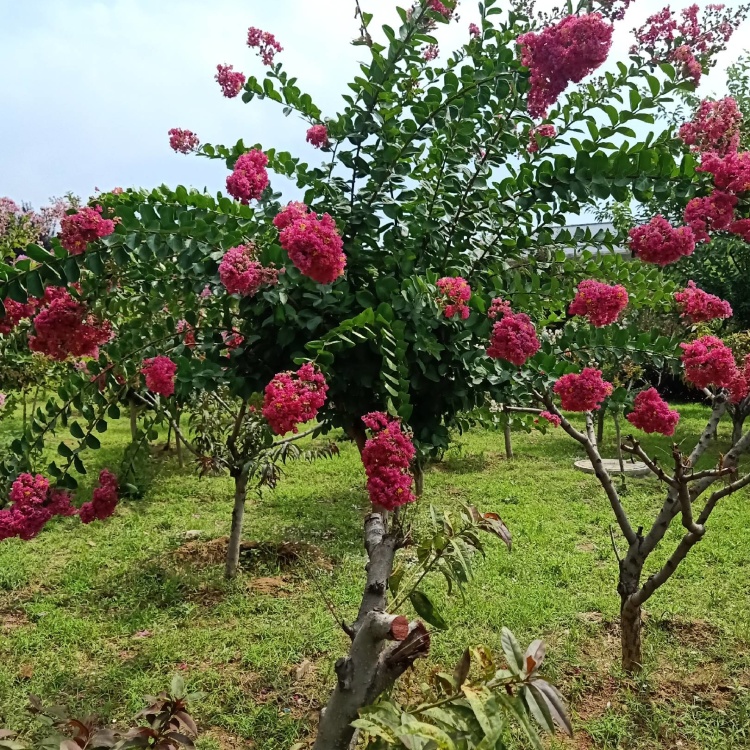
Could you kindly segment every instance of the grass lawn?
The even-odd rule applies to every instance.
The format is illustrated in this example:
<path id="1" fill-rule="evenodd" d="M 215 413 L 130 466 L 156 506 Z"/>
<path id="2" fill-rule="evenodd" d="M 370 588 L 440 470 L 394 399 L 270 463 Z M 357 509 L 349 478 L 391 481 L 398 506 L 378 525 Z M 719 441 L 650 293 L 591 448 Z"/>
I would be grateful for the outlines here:
<path id="1" fill-rule="evenodd" d="M 207 695 L 195 709 L 205 750 L 247 747 L 284 750 L 309 735 L 311 721 L 332 683 L 332 664 L 347 646 L 318 591 L 324 589 L 340 616 L 353 620 L 361 593 L 364 559 L 360 525 L 367 506 L 362 467 L 353 445 L 344 443 L 338 459 L 291 466 L 279 489 L 249 503 L 245 538 L 270 543 L 246 554 L 242 576 L 230 583 L 223 581 L 221 537 L 228 533 L 232 490 L 229 478 L 199 479 L 170 455 L 159 454 L 150 464 L 153 475 L 144 500 L 123 502 L 114 518 L 85 527 L 75 519 L 55 520 L 36 540 L 0 542 L 0 725 L 34 733 L 34 724 L 24 711 L 29 692 L 83 714 L 92 711 L 109 720 L 123 721 L 140 707 L 142 695 L 167 688 L 172 674 L 182 672 L 191 688 Z M 442 605 L 451 629 L 434 634 L 431 657 L 400 688 L 412 692 L 432 670 L 452 667 L 467 644 L 499 647 L 500 629 L 506 624 L 524 641 L 543 636 L 548 644 L 547 674 L 571 701 L 577 736 L 555 748 L 750 748 L 750 495 L 746 491 L 721 502 L 704 538 L 671 581 L 646 605 L 645 672 L 636 682 L 618 672 L 617 567 L 609 537 L 611 511 L 596 480 L 571 469 L 580 448 L 559 430 L 548 434 L 514 435 L 515 460 L 502 458 L 502 434 L 478 431 L 462 436 L 443 462 L 427 470 L 424 497 L 416 511 L 417 534 L 431 503 L 442 509 L 468 502 L 501 515 L 515 536 L 511 554 L 497 541 L 487 540 L 487 560 L 479 562 L 465 604 L 435 579 L 426 587 Z M 635 479 L 625 499 L 635 525 L 649 525 L 663 496 L 656 479 Z M 117 466 L 129 433 L 124 420 L 111 426 L 95 459 L 100 466 Z M 685 406 L 677 440 L 696 434 L 706 422 L 704 408 Z M 277 542 L 309 542 L 301 562 Z M 648 438 L 643 443 L 667 457 L 670 439 Z M 730 426 L 724 423 L 711 458 L 726 449 Z M 674 529 L 659 557 L 663 559 L 681 535 Z M 611 430 L 603 452 L 614 456 Z"/>

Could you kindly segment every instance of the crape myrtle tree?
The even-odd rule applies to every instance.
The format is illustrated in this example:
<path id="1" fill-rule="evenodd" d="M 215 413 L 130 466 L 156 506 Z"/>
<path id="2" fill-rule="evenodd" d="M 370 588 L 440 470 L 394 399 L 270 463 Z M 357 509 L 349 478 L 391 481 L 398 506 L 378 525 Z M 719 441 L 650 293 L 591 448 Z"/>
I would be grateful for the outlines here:
<path id="1" fill-rule="evenodd" d="M 669 130 L 637 135 L 679 91 L 692 88 L 742 18 L 710 7 L 702 29 L 692 9 L 679 27 L 659 18 L 641 34 L 629 60 L 607 65 L 598 79 L 573 87 L 606 63 L 613 31 L 629 1 L 569 3 L 551 16 L 534 16 L 526 4 L 482 3 L 462 48 L 443 58 L 436 32 L 455 17 L 453 3 L 423 0 L 399 12 L 401 25 L 374 38 L 371 15 L 357 8 L 364 61 L 337 115 L 325 117 L 279 62 L 284 51 L 273 35 L 251 27 L 246 41 L 269 69 L 261 80 L 221 64 L 215 76 L 225 96 L 269 100 L 302 120 L 299 137 L 325 154 L 317 167 L 263 144 L 203 145 L 191 131 L 172 129 L 172 147 L 227 163 L 227 197 L 181 188 L 112 192 L 70 218 L 70 232 L 51 248 L 29 247 L 30 269 L 3 268 L 2 297 L 23 302 L 38 289 L 67 287 L 65 302 L 86 342 L 87 373 L 73 376 L 13 447 L 22 454 L 38 451 L 45 438 L 78 407 L 87 423 L 69 422 L 75 448 L 64 442 L 58 450 L 67 462 L 47 468 L 58 483 L 69 483 L 68 466 L 84 471 L 85 448 L 95 448 L 121 392 L 143 376 L 150 408 L 162 415 L 176 390 L 230 394 L 232 415 L 255 400 L 267 427 L 281 439 L 315 416 L 324 428 L 342 427 L 360 448 L 373 510 L 364 518 L 367 578 L 357 618 L 341 623 L 352 644 L 336 665 L 337 684 L 319 724 L 316 748 L 347 748 L 362 731 L 374 746 L 492 747 L 504 734 L 504 708 L 529 730 L 528 713 L 545 727 L 567 726 L 559 696 L 536 673 L 543 654 L 537 642 L 525 654 L 507 633 L 502 636 L 508 672 L 486 651 L 468 655 L 425 703 L 409 711 L 389 700 L 364 713 L 430 645 L 426 623 L 442 628 L 444 620 L 419 585 L 434 570 L 458 584 L 469 578 L 470 551 L 481 549 L 480 530 L 510 539 L 498 517 L 467 507 L 459 517 L 433 518 L 433 535 L 412 540 L 407 510 L 415 499 L 411 480 L 422 459 L 447 447 L 451 430 L 492 418 L 491 402 L 521 407 L 548 400 L 540 425 L 563 421 L 547 393 L 555 382 L 579 392 L 569 379 L 581 367 L 583 391 L 610 392 L 591 367 L 618 359 L 655 362 L 674 353 L 674 341 L 640 330 L 625 308 L 668 309 L 674 302 L 657 266 L 691 252 L 689 231 L 647 227 L 635 263 L 606 252 L 573 260 L 565 250 L 583 245 L 612 249 L 616 236 L 566 229 L 567 218 L 600 200 L 668 196 L 673 179 L 695 177 L 695 168 Z M 32 326 L 46 330 L 51 352 L 59 353 L 82 337 L 63 336 L 56 310 Z M 284 205 L 268 171 L 293 181 L 304 200 Z M 417 564 L 396 567 L 397 553 L 412 543 L 418 546 Z M 410 621 L 401 614 L 408 600 L 421 619 Z M 590 399 L 571 402 L 594 409 Z"/>

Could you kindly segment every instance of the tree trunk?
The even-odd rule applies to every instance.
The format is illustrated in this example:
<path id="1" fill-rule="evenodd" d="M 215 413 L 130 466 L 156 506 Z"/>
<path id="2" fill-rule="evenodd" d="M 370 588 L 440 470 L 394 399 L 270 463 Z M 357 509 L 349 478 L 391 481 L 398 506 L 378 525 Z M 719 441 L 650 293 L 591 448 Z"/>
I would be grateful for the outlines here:
<path id="1" fill-rule="evenodd" d="M 733 448 L 738 443 L 742 436 L 744 424 L 746 417 L 745 412 L 736 412 L 733 416 L 732 446 Z"/>
<path id="2" fill-rule="evenodd" d="M 597 428 L 596 437 L 597 445 L 601 445 L 603 441 L 604 437 L 604 432 L 606 412 L 604 408 L 600 408 L 597 415 Z"/>
<path id="3" fill-rule="evenodd" d="M 626 599 L 621 609 L 621 630 L 622 664 L 623 671 L 629 674 L 639 673 L 642 668 L 642 655 L 641 632 L 642 627 L 641 612 L 641 607 L 632 603 L 630 599 Z"/>
<path id="4" fill-rule="evenodd" d="M 361 708 L 371 704 L 384 692 L 392 687 L 396 681 L 417 658 L 428 654 L 430 642 L 429 633 L 420 621 L 409 623 L 405 617 L 385 613 L 388 579 L 392 572 L 395 552 L 400 540 L 388 532 L 382 513 L 373 512 L 365 520 L 365 546 L 368 554 L 367 579 L 357 620 L 347 631 L 353 639 L 348 655 L 337 660 L 335 667 L 337 684 L 321 716 L 316 739 L 313 750 L 350 750 L 356 742 L 357 734 L 351 724 L 356 719 Z"/>
<path id="5" fill-rule="evenodd" d="M 414 462 L 413 468 L 415 487 L 415 493 L 418 498 L 422 497 L 424 488 L 424 468 L 422 460 L 418 458 Z"/>
<path id="6" fill-rule="evenodd" d="M 135 442 L 137 435 L 138 429 L 137 425 L 138 409 L 133 398 L 130 401 L 130 424 L 131 438 L 132 442 Z"/>
<path id="7" fill-rule="evenodd" d="M 184 467 L 183 455 L 182 446 L 182 442 L 180 438 L 179 433 L 175 429 L 175 443 L 179 467 L 182 468 Z M 180 424 L 181 412 L 177 409 L 176 408 L 175 424 L 179 430 Z"/>
<path id="8" fill-rule="evenodd" d="M 510 421 L 507 421 L 504 426 L 504 439 L 506 458 L 509 459 L 513 459 L 512 439 L 511 432 L 511 428 Z"/>
<path id="9" fill-rule="evenodd" d="M 231 579 L 237 575 L 239 563 L 239 555 L 242 536 L 248 480 L 247 472 L 243 470 L 235 478 L 235 490 L 230 537 L 227 552 L 225 571 L 226 578 Z"/>
<path id="10" fill-rule="evenodd" d="M 364 428 L 360 420 L 356 420 L 358 421 L 349 425 L 346 430 L 347 435 L 353 440 L 361 454 L 364 449 L 367 440 L 367 436 Z"/>

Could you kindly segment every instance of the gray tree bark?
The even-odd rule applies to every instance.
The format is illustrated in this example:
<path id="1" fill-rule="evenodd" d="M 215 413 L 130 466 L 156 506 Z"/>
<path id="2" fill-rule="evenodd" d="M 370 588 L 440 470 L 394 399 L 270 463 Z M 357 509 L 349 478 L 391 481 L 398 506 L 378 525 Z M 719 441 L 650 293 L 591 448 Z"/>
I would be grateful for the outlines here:
<path id="1" fill-rule="evenodd" d="M 247 492 L 248 477 L 246 471 L 241 470 L 235 478 L 235 489 L 231 528 L 225 567 L 225 576 L 229 579 L 236 577 L 239 565 L 239 555 L 242 538 L 243 525 Z"/>

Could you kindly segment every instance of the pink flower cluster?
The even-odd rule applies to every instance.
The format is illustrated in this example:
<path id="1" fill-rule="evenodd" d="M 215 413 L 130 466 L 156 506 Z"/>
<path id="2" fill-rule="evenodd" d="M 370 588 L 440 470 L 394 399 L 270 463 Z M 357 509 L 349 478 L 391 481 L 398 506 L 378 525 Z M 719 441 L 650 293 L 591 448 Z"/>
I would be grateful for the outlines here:
<path id="1" fill-rule="evenodd" d="M 502 318 L 493 324 L 490 345 L 487 349 L 487 355 L 492 358 L 505 360 L 517 366 L 521 366 L 539 351 L 541 345 L 532 322 L 526 314 L 508 311 L 504 313 Z"/>
<path id="2" fill-rule="evenodd" d="M 546 421 L 556 428 L 560 426 L 562 422 L 561 418 L 555 414 L 550 413 L 550 412 L 545 410 L 540 412 L 539 417 Z"/>
<path id="3" fill-rule="evenodd" d="M 712 174 L 715 187 L 719 190 L 735 193 L 743 193 L 750 190 L 750 152 L 730 152 L 722 157 L 715 153 L 708 153 L 703 155 L 698 171 Z"/>
<path id="4" fill-rule="evenodd" d="M 453 11 L 446 6 L 439 0 L 428 0 L 428 8 L 433 11 L 441 15 L 447 19 L 449 19 L 452 17 Z"/>
<path id="5" fill-rule="evenodd" d="M 553 139 L 557 134 L 556 126 L 549 124 L 531 128 L 529 132 L 529 144 L 527 149 L 529 153 L 537 153 L 540 147 L 539 138 Z"/>
<path id="6" fill-rule="evenodd" d="M 745 357 L 742 368 L 737 367 L 737 372 L 734 379 L 729 388 L 730 401 L 735 404 L 742 402 L 750 393 L 750 354 Z"/>
<path id="7" fill-rule="evenodd" d="M 637 428 L 649 434 L 658 433 L 668 436 L 674 435 L 675 429 L 680 417 L 678 412 L 670 409 L 668 404 L 663 400 L 655 388 L 651 388 L 641 392 L 635 398 L 633 411 L 626 415 L 626 419 Z"/>
<path id="8" fill-rule="evenodd" d="M 196 343 L 195 329 L 189 324 L 187 320 L 183 319 L 178 321 L 176 328 L 176 333 L 184 335 L 184 342 L 187 347 L 191 349 L 195 348 L 197 341 Z"/>
<path id="9" fill-rule="evenodd" d="M 416 453 L 411 437 L 404 429 L 399 419 L 395 419 L 382 412 L 373 412 L 362 417 L 362 422 L 373 432 L 372 437 L 368 439 L 362 452 L 362 459 L 367 477 L 367 489 L 373 506 L 392 511 L 416 499 L 412 491 L 411 465 Z"/>
<path id="10" fill-rule="evenodd" d="M 684 215 L 685 223 L 691 228 L 697 242 L 706 242 L 710 241 L 709 231 L 727 230 L 734 220 L 734 213 L 738 200 L 736 196 L 722 191 L 714 190 L 710 196 L 694 198 L 687 204 Z"/>
<path id="11" fill-rule="evenodd" d="M 712 386 L 723 388 L 730 388 L 736 379 L 738 371 L 732 350 L 715 336 L 706 335 L 690 343 L 684 343 L 680 345 L 683 350 L 682 360 L 685 370 L 685 379 L 699 388 L 705 388 Z"/>
<path id="12" fill-rule="evenodd" d="M 273 223 L 280 232 L 280 243 L 294 265 L 305 275 L 321 284 L 330 284 L 343 274 L 346 264 L 346 257 L 343 252 L 343 242 L 333 218 L 327 213 L 320 215 L 310 211 L 304 203 L 292 202 L 274 218 Z"/>
<path id="13" fill-rule="evenodd" d="M 328 131 L 326 126 L 322 124 L 311 126 L 307 131 L 305 140 L 316 148 L 328 147 L 329 143 Z"/>
<path id="14" fill-rule="evenodd" d="M 170 147 L 176 152 L 186 154 L 197 150 L 200 144 L 200 141 L 196 134 L 189 130 L 176 128 L 173 128 L 168 131 Z"/>
<path id="15" fill-rule="evenodd" d="M 728 153 L 737 151 L 740 140 L 740 127 L 742 120 L 742 114 L 735 100 L 730 96 L 717 101 L 703 100 L 700 105 L 692 121 L 682 125 L 679 131 L 679 135 L 686 145 L 690 146 L 691 150 L 698 153 L 714 152 L 723 157 Z"/>
<path id="16" fill-rule="evenodd" d="M 578 16 L 568 16 L 558 23 L 545 29 L 541 33 L 529 32 L 519 37 L 517 41 L 521 48 L 522 64 L 530 69 L 531 90 L 528 99 L 528 112 L 533 117 L 546 117 L 549 108 L 571 82 L 579 82 L 602 64 L 606 59 L 611 46 L 613 27 L 605 21 L 599 13 Z"/>
<path id="17" fill-rule="evenodd" d="M 142 364 L 141 371 L 145 378 L 146 386 L 151 392 L 165 397 L 169 397 L 173 395 L 175 391 L 175 375 L 177 371 L 177 365 L 167 356 L 161 355 L 159 356 L 145 359 Z"/>
<path id="18" fill-rule="evenodd" d="M 99 474 L 99 486 L 94 490 L 91 501 L 84 503 L 78 511 L 81 522 L 87 524 L 95 520 L 104 520 L 114 514 L 118 501 L 118 480 L 114 474 L 105 469 Z"/>
<path id="19" fill-rule="evenodd" d="M 288 371 L 277 374 L 265 388 L 264 403 L 262 411 L 263 416 L 268 422 L 274 433 L 282 435 L 290 431 L 298 433 L 298 425 L 303 424 L 315 418 L 319 410 L 325 403 L 328 386 L 322 373 L 311 363 L 306 363 L 295 372 Z"/>
<path id="20" fill-rule="evenodd" d="M 217 67 L 217 72 L 215 79 L 219 84 L 225 98 L 235 98 L 241 91 L 245 84 L 246 76 L 242 73 L 238 71 L 234 71 L 232 65 L 222 65 L 220 63 Z"/>
<path id="21" fill-rule="evenodd" d="M 469 26 L 469 33 L 472 38 L 477 38 L 481 36 L 481 30 L 477 24 L 471 23 Z"/>
<path id="22" fill-rule="evenodd" d="M 440 53 L 438 44 L 431 44 L 424 47 L 422 51 L 422 55 L 423 59 L 427 62 L 437 59 Z"/>
<path id="23" fill-rule="evenodd" d="M 231 351 L 239 347 L 244 341 L 244 337 L 237 329 L 233 329 L 231 332 L 227 331 L 222 331 L 221 335 L 224 343 L 228 350 Z"/>
<path id="24" fill-rule="evenodd" d="M 708 4 L 705 9 L 706 13 L 704 20 L 699 19 L 700 8 L 696 3 L 681 10 L 681 21 L 677 18 L 669 6 L 647 19 L 646 23 L 636 33 L 637 44 L 632 47 L 631 53 L 635 54 L 642 50 L 652 63 L 673 62 L 682 64 L 684 77 L 692 79 L 697 86 L 703 72 L 703 63 L 709 64 L 712 57 L 725 48 L 727 43 L 740 23 L 744 20 L 743 9 L 733 11 L 720 4 Z"/>
<path id="25" fill-rule="evenodd" d="M 269 180 L 267 171 L 268 157 L 261 150 L 255 149 L 240 156 L 236 161 L 233 173 L 225 180 L 228 193 L 243 204 L 248 204 L 250 200 L 260 200 L 263 193 L 269 184 Z"/>
<path id="26" fill-rule="evenodd" d="M 608 382 L 603 380 L 601 371 L 593 368 L 586 368 L 579 374 L 568 374 L 561 377 L 555 384 L 553 390 L 560 396 L 563 409 L 575 412 L 584 412 L 598 410 L 603 402 L 613 391 L 613 386 Z"/>
<path id="27" fill-rule="evenodd" d="M 635 0 L 604 0 L 599 7 L 602 14 L 614 21 L 622 20 L 625 16 L 626 12 L 630 5 Z"/>
<path id="28" fill-rule="evenodd" d="M 270 67 L 273 63 L 275 55 L 283 51 L 283 47 L 278 42 L 273 34 L 266 32 L 254 27 L 248 28 L 247 44 L 249 48 L 257 48 L 258 54 L 261 58 L 263 64 Z"/>
<path id="29" fill-rule="evenodd" d="M 102 206 L 97 206 L 93 208 L 87 207 L 81 208 L 76 214 L 65 216 L 61 221 L 60 243 L 72 255 L 79 255 L 85 252 L 88 244 L 113 233 L 115 229 L 115 222 L 110 219 L 103 219 L 102 214 Z"/>
<path id="30" fill-rule="evenodd" d="M 693 253 L 695 249 L 696 240 L 691 227 L 674 228 L 663 216 L 657 215 L 648 224 L 636 227 L 630 230 L 629 237 L 631 250 L 638 258 L 644 262 L 665 266 Z"/>
<path id="31" fill-rule="evenodd" d="M 471 297 L 471 289 L 467 281 L 461 277 L 443 277 L 437 281 L 438 297 L 437 302 L 439 307 L 444 311 L 445 317 L 449 319 L 457 315 L 464 320 L 469 317 L 470 313 L 469 307 L 465 304 Z"/>
<path id="32" fill-rule="evenodd" d="M 39 301 L 35 298 L 31 298 L 25 303 L 20 303 L 7 297 L 3 302 L 5 313 L 0 318 L 0 334 L 10 334 L 21 321 L 32 317 L 38 308 Z"/>
<path id="33" fill-rule="evenodd" d="M 569 314 L 587 317 L 591 324 L 598 327 L 606 326 L 617 321 L 622 311 L 627 307 L 629 299 L 627 290 L 621 285 L 611 286 L 591 279 L 582 281 L 579 285 L 576 296 L 569 308 Z"/>
<path id="34" fill-rule="evenodd" d="M 492 300 L 490 306 L 488 313 L 488 317 L 493 320 L 496 320 L 497 318 L 512 312 L 512 309 L 510 303 L 498 297 Z"/>
<path id="35" fill-rule="evenodd" d="M 35 334 L 29 337 L 30 349 L 62 362 L 69 356 L 98 358 L 99 347 L 112 339 L 112 329 L 109 321 L 101 321 L 90 314 L 85 304 L 74 299 L 68 292 L 61 288 L 48 288 L 45 292 L 45 302 L 49 302 L 36 316 L 33 321 Z"/>
<path id="36" fill-rule="evenodd" d="M 750 242 L 750 219 L 741 219 L 731 223 L 728 228 L 729 231 L 742 237 L 746 242 Z"/>
<path id="37" fill-rule="evenodd" d="M 12 537 L 19 537 L 25 541 L 36 537 L 49 520 L 55 516 L 71 516 L 75 514 L 75 509 L 71 504 L 71 498 L 68 493 L 50 488 L 49 481 L 40 475 L 33 476 L 27 473 L 21 475 L 13 482 L 9 496 L 12 505 L 8 508 L 0 511 L 0 540 Z"/>
<path id="38" fill-rule="evenodd" d="M 713 320 L 730 318 L 733 313 L 731 305 L 726 301 L 701 289 L 691 280 L 686 288 L 679 292 L 675 293 L 674 297 L 680 309 L 682 318 L 689 319 L 692 323 L 707 322 Z"/>
<path id="39" fill-rule="evenodd" d="M 230 294 L 238 294 L 242 296 L 254 296 L 264 284 L 273 285 L 278 283 L 278 271 L 272 267 L 264 267 L 256 258 L 256 249 L 254 245 L 248 244 L 231 248 L 225 253 L 219 266 L 219 275 L 222 283 Z"/>

